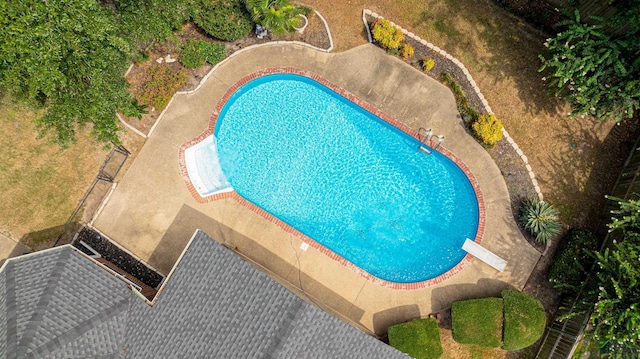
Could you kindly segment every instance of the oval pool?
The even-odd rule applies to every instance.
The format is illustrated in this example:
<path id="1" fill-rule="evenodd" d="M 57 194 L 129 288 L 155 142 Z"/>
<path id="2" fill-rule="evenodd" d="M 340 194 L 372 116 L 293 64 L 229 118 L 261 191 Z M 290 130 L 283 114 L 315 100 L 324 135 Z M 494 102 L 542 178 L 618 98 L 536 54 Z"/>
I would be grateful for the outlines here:
<path id="1" fill-rule="evenodd" d="M 477 231 L 479 210 L 474 190 L 464 172 L 447 157 L 435 151 L 430 155 L 417 151 L 418 141 L 321 84 L 307 77 L 293 74 L 277 74 L 260 77 L 240 87 L 228 100 L 218 116 L 214 133 L 217 143 L 220 165 L 229 182 L 238 194 L 372 275 L 386 281 L 408 283 L 424 281 L 445 273 L 462 260 L 466 253 L 461 248 L 466 238 L 474 239 Z"/>

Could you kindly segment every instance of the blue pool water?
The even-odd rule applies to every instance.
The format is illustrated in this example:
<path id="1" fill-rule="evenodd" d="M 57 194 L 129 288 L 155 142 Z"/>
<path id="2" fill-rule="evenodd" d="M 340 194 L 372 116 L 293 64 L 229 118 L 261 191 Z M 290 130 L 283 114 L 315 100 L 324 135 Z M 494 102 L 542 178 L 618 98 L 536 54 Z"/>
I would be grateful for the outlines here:
<path id="1" fill-rule="evenodd" d="M 241 87 L 227 102 L 218 118 L 215 130 L 221 167 L 231 185 L 240 195 L 374 276 L 389 281 L 406 283 L 422 281 L 436 277 L 454 267 L 466 254 L 461 248 L 465 238 L 475 239 L 478 220 L 478 205 L 472 186 L 463 172 L 451 160 L 437 152 L 427 155 L 417 150 L 418 144 L 416 140 L 315 81 L 299 75 L 280 74 L 261 77 Z"/>

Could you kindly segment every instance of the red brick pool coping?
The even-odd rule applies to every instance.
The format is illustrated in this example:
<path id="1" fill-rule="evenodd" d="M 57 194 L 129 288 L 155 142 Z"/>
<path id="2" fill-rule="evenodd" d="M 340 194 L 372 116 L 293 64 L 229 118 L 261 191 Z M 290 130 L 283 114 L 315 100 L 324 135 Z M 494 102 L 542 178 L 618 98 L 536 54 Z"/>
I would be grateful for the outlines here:
<path id="1" fill-rule="evenodd" d="M 313 72 L 293 67 L 273 67 L 254 72 L 244 77 L 229 88 L 218 102 L 211 117 L 208 127 L 202 134 L 182 144 L 179 150 L 179 159 L 180 171 L 188 190 L 195 200 L 202 204 L 226 198 L 232 198 L 244 206 L 271 222 L 277 225 L 287 232 L 298 237 L 304 242 L 367 279 L 381 286 L 393 289 L 408 290 L 420 289 L 438 284 L 460 272 L 473 258 L 470 254 L 466 254 L 464 258 L 455 266 L 445 273 L 425 281 L 410 283 L 401 283 L 388 281 L 375 277 L 339 255 L 317 242 L 241 196 L 235 191 L 220 193 L 205 197 L 200 196 L 189 177 L 185 161 L 184 152 L 187 148 L 194 146 L 213 134 L 217 120 L 221 110 L 229 99 L 240 87 L 257 78 L 272 74 L 295 74 L 307 77 L 320 83 L 353 102 L 357 105 L 382 119 L 398 129 L 420 141 L 421 139 L 418 131 L 391 117 L 382 112 L 375 107 Z M 478 228 L 474 241 L 479 244 L 482 239 L 485 228 L 486 218 L 486 211 L 483 196 L 476 178 L 465 163 L 441 145 L 437 150 L 458 165 L 468 178 L 474 190 L 477 199 L 479 210 Z M 428 144 L 433 148 L 436 144 L 429 140 Z"/>

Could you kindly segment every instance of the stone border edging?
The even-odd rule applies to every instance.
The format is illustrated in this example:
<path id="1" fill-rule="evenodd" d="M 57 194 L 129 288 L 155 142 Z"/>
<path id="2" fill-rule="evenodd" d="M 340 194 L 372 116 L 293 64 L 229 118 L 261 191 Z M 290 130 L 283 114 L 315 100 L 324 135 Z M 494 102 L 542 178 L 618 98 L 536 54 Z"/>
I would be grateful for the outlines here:
<path id="1" fill-rule="evenodd" d="M 314 10 L 315 14 L 321 19 L 325 27 L 330 45 L 326 50 L 300 41 L 271 41 L 246 47 L 234 52 L 218 63 L 203 77 L 197 87 L 193 90 L 181 91 L 177 91 L 172 97 L 164 109 L 159 115 L 154 124 L 149 131 L 149 133 L 144 137 L 147 138 L 151 136 L 158 124 L 160 120 L 173 101 L 176 95 L 191 94 L 199 90 L 212 74 L 223 64 L 234 57 L 242 53 L 259 47 L 289 44 L 294 44 L 304 46 L 319 51 L 328 53 L 332 51 L 334 46 L 330 30 L 326 21 L 322 15 L 316 10 Z"/>
<path id="2" fill-rule="evenodd" d="M 391 25 L 399 29 L 407 36 L 412 38 L 433 51 L 441 55 L 458 67 L 463 73 L 476 94 L 481 101 L 486 113 L 493 114 L 493 111 L 466 67 L 458 60 L 444 50 L 421 38 L 413 33 L 390 21 Z M 531 166 L 528 162 L 528 158 L 509 134 L 506 129 L 502 129 L 504 137 L 513 148 L 525 164 L 527 170 L 535 190 L 540 200 L 543 201 L 543 195 Z M 366 15 L 379 19 L 385 18 L 368 9 L 363 9 L 362 19 L 366 29 L 369 42 L 374 43 L 369 25 L 366 19 Z"/>

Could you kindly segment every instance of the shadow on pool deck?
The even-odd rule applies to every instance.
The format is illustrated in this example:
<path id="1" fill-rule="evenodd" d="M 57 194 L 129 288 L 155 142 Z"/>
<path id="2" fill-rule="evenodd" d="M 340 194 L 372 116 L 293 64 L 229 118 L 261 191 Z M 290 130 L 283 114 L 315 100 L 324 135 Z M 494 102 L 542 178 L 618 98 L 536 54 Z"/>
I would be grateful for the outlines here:
<path id="1" fill-rule="evenodd" d="M 365 327 L 359 325 L 364 312 L 336 293 L 307 275 L 299 272 L 295 264 L 288 263 L 274 255 L 268 256 L 267 264 L 252 260 L 252 258 L 264 258 L 267 250 L 252 239 L 225 225 L 210 218 L 190 206 L 184 205 L 169 227 L 156 249 L 147 262 L 164 274 L 168 275 L 191 238 L 185 235 L 199 229 L 225 246 L 307 301 L 318 306 L 367 332 Z M 296 279 L 296 275 L 300 275 L 299 280 L 293 286 L 283 278 L 292 277 Z M 313 295 L 300 290 L 300 283 L 304 283 L 305 290 L 312 289 Z"/>
<path id="2" fill-rule="evenodd" d="M 95 222 L 95 227 L 142 259 L 166 273 L 170 269 L 196 228 L 201 228 L 214 239 L 234 249 L 298 294 L 308 293 L 316 304 L 370 332 L 382 333 L 386 325 L 425 315 L 449 306 L 456 298 L 481 296 L 488 292 L 497 293 L 504 286 L 523 288 L 540 255 L 523 237 L 513 218 L 507 188 L 498 168 L 487 153 L 465 130 L 460 121 L 452 93 L 443 85 L 372 45 L 363 45 L 342 53 L 327 54 L 297 45 L 279 44 L 252 49 L 230 59 L 221 65 L 195 93 L 176 96 Z M 435 133 L 446 135 L 444 146 L 464 162 L 475 176 L 485 199 L 486 211 L 486 226 L 482 245 L 507 260 L 507 269 L 501 273 L 474 259 L 461 271 L 435 286 L 414 290 L 396 290 L 383 287 L 365 278 L 313 248 L 301 249 L 302 240 L 232 199 L 223 199 L 203 204 L 195 200 L 188 191 L 180 171 L 178 156 L 180 146 L 205 131 L 215 107 L 227 90 L 245 76 L 267 67 L 290 66 L 316 73 L 414 129 L 421 127 L 433 128 Z"/>

